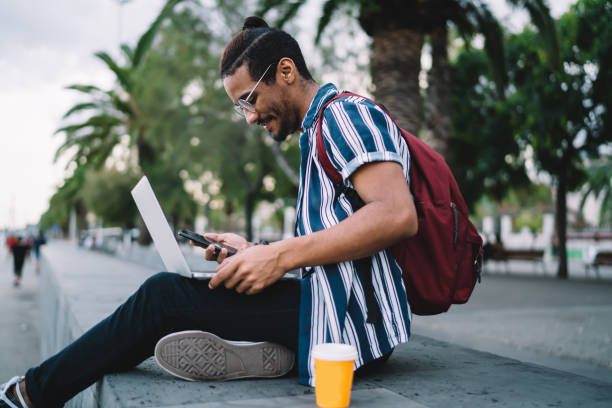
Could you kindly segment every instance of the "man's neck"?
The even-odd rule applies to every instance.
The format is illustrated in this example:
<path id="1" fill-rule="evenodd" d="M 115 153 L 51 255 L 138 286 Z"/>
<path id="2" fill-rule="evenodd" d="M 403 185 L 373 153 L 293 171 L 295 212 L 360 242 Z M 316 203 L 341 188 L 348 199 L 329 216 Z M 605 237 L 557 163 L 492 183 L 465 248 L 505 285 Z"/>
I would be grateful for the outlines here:
<path id="1" fill-rule="evenodd" d="M 303 121 L 309 109 L 311 104 L 319 89 L 319 85 L 313 81 L 309 81 L 305 84 L 304 91 L 304 95 L 302 104 L 300 108 L 300 114 Z"/>

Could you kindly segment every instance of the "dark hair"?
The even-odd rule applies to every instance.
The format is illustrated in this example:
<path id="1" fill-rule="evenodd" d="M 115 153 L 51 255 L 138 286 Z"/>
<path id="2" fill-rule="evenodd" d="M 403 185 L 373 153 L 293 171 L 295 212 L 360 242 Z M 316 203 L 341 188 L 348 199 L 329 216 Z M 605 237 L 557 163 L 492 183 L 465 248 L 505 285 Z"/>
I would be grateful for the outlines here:
<path id="1" fill-rule="evenodd" d="M 268 66 L 273 64 L 263 80 L 267 84 L 275 82 L 276 65 L 284 57 L 292 59 L 302 77 L 312 81 L 312 77 L 306 66 L 304 59 L 297 41 L 289 34 L 281 30 L 269 27 L 267 23 L 259 17 L 251 16 L 244 20 L 242 31 L 235 35 L 225 48 L 220 63 L 220 73 L 222 78 L 231 75 L 241 66 L 245 63 L 252 79 L 256 80 L 262 75 Z"/>

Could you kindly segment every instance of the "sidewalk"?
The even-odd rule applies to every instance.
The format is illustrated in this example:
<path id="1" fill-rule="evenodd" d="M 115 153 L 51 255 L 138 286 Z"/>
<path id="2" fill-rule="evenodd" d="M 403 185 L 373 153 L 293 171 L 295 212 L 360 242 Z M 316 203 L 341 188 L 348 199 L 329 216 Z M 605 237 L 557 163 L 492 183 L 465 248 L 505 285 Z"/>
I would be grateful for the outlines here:
<path id="1" fill-rule="evenodd" d="M 553 277 L 490 274 L 483 277 L 482 283 L 478 284 L 469 302 L 464 305 L 454 305 L 449 312 L 435 316 L 415 317 L 413 327 L 415 333 L 455 344 L 565 371 L 612 383 L 612 280 L 576 279 L 562 281 Z"/>
<path id="2" fill-rule="evenodd" d="M 22 375 L 26 369 L 40 362 L 38 284 L 39 278 L 34 269 L 34 260 L 26 261 L 24 266 L 22 284 L 19 288 L 13 288 L 13 261 L 3 242 L 0 251 L 0 351 L 0 384 L 16 375 Z"/>
<path id="3" fill-rule="evenodd" d="M 543 321 L 536 318 L 543 308 L 556 309 L 574 308 L 576 313 L 586 307 L 590 316 L 593 308 L 610 306 L 609 285 L 599 292 L 596 287 L 571 281 L 559 283 L 555 280 L 520 277 L 487 276 L 468 305 L 453 307 L 450 313 L 435 317 L 415 318 L 412 341 L 398 347 L 383 371 L 357 378 L 354 387 L 352 407 L 430 407 L 517 406 L 608 407 L 612 398 L 612 386 L 603 379 L 594 379 L 477 351 L 422 336 L 429 327 L 433 335 L 486 333 L 484 344 L 518 332 L 517 339 L 525 338 L 525 345 L 547 340 L 547 330 L 538 330 Z M 50 268 L 41 275 L 42 303 L 52 307 L 45 307 L 41 335 L 54 334 L 42 343 L 47 343 L 46 356 L 51 352 L 49 342 L 58 349 L 112 311 L 156 269 L 93 252 L 81 250 L 65 243 L 52 243 L 44 250 Z M 150 358 L 136 368 L 124 373 L 107 376 L 86 395 L 81 395 L 68 405 L 75 407 L 142 407 L 176 407 L 207 408 L 231 407 L 315 406 L 312 389 L 299 385 L 295 377 L 267 380 L 249 380 L 220 383 L 193 383 L 175 379 L 161 370 Z M 602 334 L 591 329 L 603 325 L 602 330 L 610 329 L 606 319 L 583 327 L 582 334 L 587 341 L 583 346 L 587 352 Z M 513 312 L 518 316 L 506 332 L 502 331 Z M 474 335 L 467 342 L 482 337 Z M 533 321 L 525 326 L 525 319 Z M 491 314 L 487 320 L 481 316 Z M 564 321 L 565 315 L 557 320 Z"/>

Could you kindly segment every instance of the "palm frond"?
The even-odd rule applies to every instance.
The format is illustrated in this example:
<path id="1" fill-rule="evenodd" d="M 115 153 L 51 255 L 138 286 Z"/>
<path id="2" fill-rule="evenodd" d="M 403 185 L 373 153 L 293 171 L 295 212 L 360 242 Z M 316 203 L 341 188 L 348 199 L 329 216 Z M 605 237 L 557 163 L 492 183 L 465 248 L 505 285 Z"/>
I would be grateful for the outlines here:
<path id="1" fill-rule="evenodd" d="M 129 74 L 127 70 L 120 67 L 112 58 L 108 53 L 101 51 L 95 53 L 95 56 L 104 61 L 110 70 L 114 73 L 122 88 L 129 92 L 132 86 L 131 81 Z"/>
<path id="2" fill-rule="evenodd" d="M 119 143 L 119 133 L 114 131 L 113 132 L 113 127 L 104 127 L 100 128 L 97 128 L 90 132 L 67 138 L 57 149 L 53 160 L 56 161 L 63 155 L 73 147 L 77 147 L 76 152 L 71 156 L 70 161 L 74 161 L 78 162 L 81 157 L 85 157 L 89 161 L 92 155 L 96 155 L 103 147 L 109 145 L 113 147 Z"/>
<path id="3" fill-rule="evenodd" d="M 101 89 L 95 86 L 91 85 L 86 85 L 74 84 L 66 87 L 66 89 L 79 91 L 80 92 L 90 94 L 97 92 L 103 92 Z"/>
<path id="4" fill-rule="evenodd" d="M 466 0 L 457 2 L 458 12 L 450 13 L 450 19 L 455 25 L 462 36 L 468 45 L 473 34 L 478 33 L 483 34 L 485 41 L 484 45 L 490 69 L 494 79 L 497 92 L 500 98 L 504 99 L 504 90 L 507 84 L 507 72 L 505 68 L 504 42 L 503 31 L 499 23 L 486 5 L 480 1 L 475 2 Z"/>
<path id="5" fill-rule="evenodd" d="M 90 109 L 99 108 L 99 104 L 91 102 L 87 102 L 85 103 L 80 103 L 76 105 L 71 108 L 63 115 L 63 119 L 65 119 L 77 112 Z"/>
<path id="6" fill-rule="evenodd" d="M 110 103 L 116 110 L 129 117 L 133 115 L 134 111 L 129 103 L 125 101 L 116 93 L 112 91 L 106 92 L 110 98 Z"/>
<path id="7" fill-rule="evenodd" d="M 93 116 L 89 118 L 89 119 L 82 123 L 65 126 L 57 130 L 56 130 L 55 134 L 64 132 L 67 133 L 73 133 L 84 128 L 91 127 L 106 127 L 117 126 L 123 124 L 123 120 L 114 116 L 106 114 L 102 114 L 100 115 Z"/>
<path id="8" fill-rule="evenodd" d="M 126 56 L 127 60 L 131 62 L 134 54 L 132 49 L 129 45 L 124 43 L 120 47 L 124 55 Z"/>
<path id="9" fill-rule="evenodd" d="M 555 71 L 560 72 L 562 67 L 561 60 L 561 56 L 559 42 L 555 22 L 550 13 L 550 10 L 545 0 L 507 0 L 512 4 L 526 9 L 530 16 L 531 20 L 538 30 L 539 35 L 542 41 L 542 45 L 546 54 L 548 62 Z"/>
<path id="10" fill-rule="evenodd" d="M 131 62 L 132 67 L 138 67 L 144 56 L 151 46 L 157 32 L 162 23 L 165 19 L 172 11 L 175 6 L 183 0 L 168 0 L 157 17 L 145 33 L 141 36 L 133 53 L 133 56 Z"/>
<path id="11" fill-rule="evenodd" d="M 508 82 L 507 71 L 505 65 L 504 42 L 503 29 L 485 4 L 481 4 L 476 15 L 478 27 L 478 31 L 484 35 L 485 39 L 484 45 L 488 60 L 495 82 L 497 92 L 500 98 L 504 99 L 504 91 Z"/>
<path id="12" fill-rule="evenodd" d="M 327 0 L 323 6 L 322 14 L 318 24 L 317 31 L 315 39 L 315 43 L 318 44 L 320 40 L 322 33 L 329 24 L 334 14 L 340 6 L 344 1 L 342 0 Z"/>
<path id="13" fill-rule="evenodd" d="M 296 1 L 294 2 L 290 2 L 286 7 L 285 11 L 279 18 L 276 23 L 276 27 L 282 28 L 286 22 L 293 18 L 296 15 L 300 8 L 304 3 L 303 1 Z"/>
<path id="14" fill-rule="evenodd" d="M 266 14 L 269 11 L 275 8 L 281 7 L 286 4 L 287 0 L 260 0 L 258 3 L 258 7 L 256 10 L 255 15 L 262 16 Z"/>

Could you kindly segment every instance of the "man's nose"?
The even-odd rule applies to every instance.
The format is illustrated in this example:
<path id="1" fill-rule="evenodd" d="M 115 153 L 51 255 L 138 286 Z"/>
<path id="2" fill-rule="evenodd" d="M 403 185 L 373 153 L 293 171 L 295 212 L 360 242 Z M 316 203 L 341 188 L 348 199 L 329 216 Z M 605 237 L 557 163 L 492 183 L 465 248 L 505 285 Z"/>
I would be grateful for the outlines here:
<path id="1" fill-rule="evenodd" d="M 257 112 L 253 112 L 246 110 L 244 110 L 245 117 L 248 124 L 251 125 L 256 123 L 258 118 L 258 116 Z"/>

